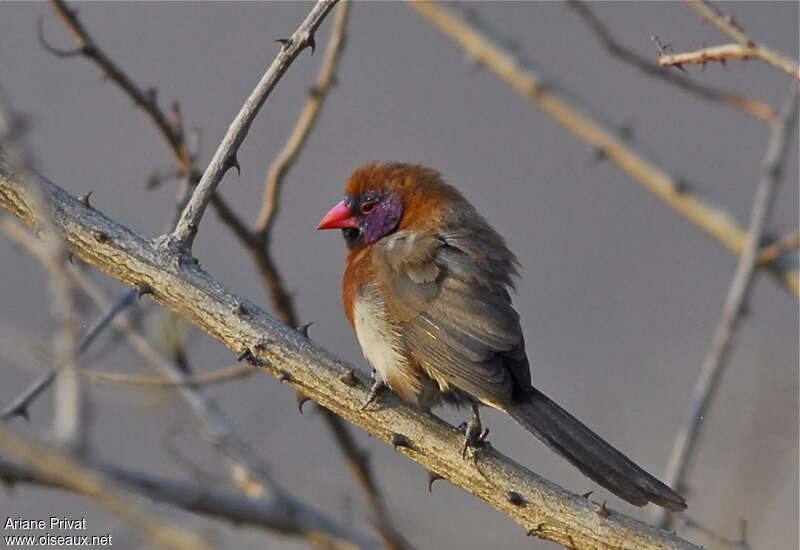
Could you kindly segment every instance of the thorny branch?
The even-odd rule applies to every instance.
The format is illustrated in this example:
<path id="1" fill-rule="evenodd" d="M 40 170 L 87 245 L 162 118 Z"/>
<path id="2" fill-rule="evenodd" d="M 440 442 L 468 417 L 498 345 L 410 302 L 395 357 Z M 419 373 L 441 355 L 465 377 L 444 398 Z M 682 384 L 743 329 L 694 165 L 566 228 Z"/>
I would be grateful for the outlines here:
<path id="1" fill-rule="evenodd" d="M 774 123 L 777 119 L 777 115 L 771 107 L 763 103 L 741 96 L 713 88 L 697 82 L 674 72 L 666 71 L 658 64 L 630 49 L 621 44 L 609 29 L 597 16 L 586 3 L 580 0 L 567 0 L 567 5 L 574 10 L 594 33 L 609 53 L 637 68 L 645 74 L 668 82 L 687 92 L 706 100 L 724 103 Z"/>
<path id="2" fill-rule="evenodd" d="M 707 412 L 719 386 L 742 316 L 743 309 L 751 289 L 759 263 L 759 251 L 761 240 L 771 213 L 775 195 L 782 173 L 782 163 L 796 123 L 798 103 L 798 85 L 794 82 L 781 115 L 781 122 L 773 128 L 762 166 L 761 179 L 757 186 L 750 217 L 747 245 L 740 258 L 724 304 L 720 320 L 715 330 L 710 347 L 704 360 L 692 395 L 687 422 L 677 435 L 663 478 L 665 483 L 680 490 L 684 487 L 691 460 L 696 452 L 700 434 Z M 667 528 L 671 523 L 671 514 L 657 513 L 657 524 Z"/>
<path id="3" fill-rule="evenodd" d="M 707 202 L 688 188 L 686 182 L 658 167 L 612 129 L 591 116 L 570 98 L 553 78 L 545 79 L 533 69 L 524 65 L 516 55 L 505 50 L 476 26 L 455 15 L 437 3 L 421 0 L 412 0 L 411 5 L 460 45 L 475 58 L 483 62 L 522 95 L 537 105 L 559 122 L 602 152 L 625 171 L 696 225 L 712 235 L 737 254 L 741 254 L 747 245 L 747 234 L 721 209 Z M 769 263 L 770 269 L 795 295 L 800 296 L 800 276 L 796 267 L 783 268 Z"/>
<path id="4" fill-rule="evenodd" d="M 287 143 L 271 167 L 266 184 L 263 210 L 255 230 L 251 231 L 234 211 L 215 193 L 211 199 L 221 219 L 233 232 L 252 255 L 279 317 L 289 326 L 296 326 L 298 322 L 291 295 L 285 288 L 281 277 L 270 253 L 270 230 L 277 214 L 281 184 L 300 152 L 315 124 L 328 93 L 336 82 L 336 70 L 344 46 L 346 24 L 349 12 L 349 1 L 342 1 L 336 16 L 331 36 L 316 84 L 311 90 L 309 99 Z M 89 52 L 99 52 L 90 58 L 100 65 L 101 69 L 142 107 L 159 128 L 160 133 L 178 162 L 182 173 L 190 175 L 192 185 L 196 184 L 199 176 L 183 140 L 183 124 L 176 104 L 172 133 L 164 131 L 167 118 L 152 95 L 152 101 L 145 103 L 137 99 L 137 85 L 103 53 L 84 28 L 77 23 L 77 17 L 60 1 L 54 6 L 64 19 L 75 22 L 71 27 L 79 45 L 90 44 Z M 345 424 L 336 416 L 322 408 L 324 418 L 359 481 L 370 479 L 372 475 L 367 462 L 356 457 L 356 449 Z M 373 506 L 378 528 L 392 548 L 404 548 L 402 539 L 391 526 L 385 506 Z M 361 482 L 369 501 L 373 504 L 381 499 L 375 485 Z M 45 42 L 40 24 L 39 33 L 41 41 L 48 50 L 58 53 Z M 82 53 L 83 48 L 79 48 L 76 53 Z"/>
<path id="5" fill-rule="evenodd" d="M 222 178 L 229 168 L 238 167 L 237 152 L 260 108 L 291 64 L 305 48 L 310 47 L 313 51 L 315 44 L 314 33 L 338 0 L 319 0 L 304 21 L 290 38 L 283 40 L 280 52 L 249 97 L 233 121 L 197 185 L 178 222 L 174 231 L 166 242 L 169 247 L 181 253 L 189 253 L 201 219 L 206 207 Z"/>
<path id="6" fill-rule="evenodd" d="M 231 472 L 235 480 L 252 492 L 252 487 L 257 487 L 259 495 L 264 492 L 265 485 L 271 489 L 272 499 L 252 498 L 253 502 L 260 502 L 265 508 L 284 509 L 286 514 L 293 518 L 291 529 L 280 533 L 304 537 L 310 544 L 326 543 L 336 546 L 336 540 L 343 539 L 353 542 L 366 540 L 363 536 L 346 526 L 340 524 L 292 496 L 275 481 L 266 471 L 266 467 L 259 462 L 250 450 L 232 431 L 231 423 L 217 406 L 197 389 L 191 378 L 177 368 L 173 361 L 161 354 L 127 317 L 118 317 L 114 321 L 127 336 L 127 341 L 135 352 L 164 375 L 199 419 L 206 438 L 231 461 Z M 109 308 L 109 300 L 102 291 L 93 284 L 83 271 L 74 266 L 69 266 L 67 273 L 74 283 L 101 309 Z M 16 230 L 9 233 L 38 259 L 42 257 L 44 244 L 29 234 Z"/>
<path id="7" fill-rule="evenodd" d="M 253 304 L 232 293 L 193 263 L 176 267 L 167 252 L 74 198 L 58 187 L 42 179 L 40 184 L 53 218 L 72 252 L 87 262 L 130 285 L 146 282 L 153 290 L 152 298 L 199 327 L 263 369 L 322 405 L 388 443 L 398 440 L 398 434 L 410 445 L 397 450 L 437 474 L 468 490 L 524 526 L 531 534 L 574 548 L 588 548 L 699 549 L 676 535 L 656 529 L 605 508 L 598 514 L 598 505 L 581 496 L 570 493 L 536 475 L 490 447 L 482 449 L 474 461 L 464 461 L 461 455 L 463 435 L 453 427 L 431 414 L 402 403 L 391 395 L 386 396 L 379 410 L 365 412 L 360 409 L 368 392 L 367 384 L 357 380 L 346 383 L 341 378 L 352 369 L 300 334 L 265 314 Z M 0 160 L 0 204 L 29 224 L 36 220 L 31 198 L 8 165 Z M 236 314 L 241 304 L 249 311 L 247 317 Z M 103 232 L 107 238 L 99 243 L 94 236 Z"/>
<path id="8" fill-rule="evenodd" d="M 718 62 L 724 65 L 728 59 L 734 59 L 747 60 L 753 58 L 764 60 L 770 59 L 769 55 L 762 47 L 737 44 L 724 44 L 717 46 L 704 48 L 694 51 L 661 55 L 658 60 L 658 64 L 662 67 L 681 66 L 687 64 L 698 64 L 703 66 L 710 62 Z M 800 79 L 800 69 L 788 67 L 786 69 L 793 76 Z"/>
<path id="9" fill-rule="evenodd" d="M 698 11 L 704 19 L 709 21 L 719 28 L 749 52 L 748 56 L 757 58 L 781 70 L 796 79 L 800 80 L 800 69 L 797 63 L 789 59 L 785 56 L 767 47 L 750 40 L 744 31 L 735 21 L 732 16 L 719 12 L 710 3 L 703 0 L 688 0 L 692 7 Z"/>

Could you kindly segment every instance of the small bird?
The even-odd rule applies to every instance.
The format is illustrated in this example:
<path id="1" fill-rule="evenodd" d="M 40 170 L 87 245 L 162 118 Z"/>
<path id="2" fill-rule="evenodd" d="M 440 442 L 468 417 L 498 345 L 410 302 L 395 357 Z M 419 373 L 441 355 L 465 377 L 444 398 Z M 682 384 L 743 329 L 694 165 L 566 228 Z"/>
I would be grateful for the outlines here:
<path id="1" fill-rule="evenodd" d="M 467 428 L 465 445 L 480 446 L 486 434 L 481 428 L 478 405 L 486 405 L 505 412 L 546 445 L 604 488 L 638 507 L 651 502 L 676 512 L 686 508 L 685 499 L 629 459 L 533 386 L 520 321 L 511 299 L 518 263 L 503 239 L 456 189 L 444 182 L 438 171 L 419 165 L 396 163 L 371 163 L 357 169 L 346 184 L 344 198 L 323 217 L 317 229 L 341 229 L 349 250 L 343 280 L 343 306 L 365 356 L 374 369 L 377 381 L 367 405 L 384 384 L 405 400 L 427 409 L 442 403 L 473 406 L 473 417 Z"/>

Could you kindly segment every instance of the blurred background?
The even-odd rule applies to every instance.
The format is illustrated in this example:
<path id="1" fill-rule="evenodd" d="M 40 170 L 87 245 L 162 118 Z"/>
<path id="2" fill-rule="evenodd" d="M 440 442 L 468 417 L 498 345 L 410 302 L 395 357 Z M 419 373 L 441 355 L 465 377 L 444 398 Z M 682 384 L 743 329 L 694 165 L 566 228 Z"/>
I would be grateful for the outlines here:
<path id="1" fill-rule="evenodd" d="M 734 272 L 737 257 L 609 162 L 596 159 L 591 148 L 510 88 L 405 3 L 354 4 L 337 83 L 297 164 L 287 177 L 273 237 L 274 256 L 314 341 L 368 372 L 341 307 L 340 282 L 346 248 L 338 234 L 314 231 L 319 219 L 339 198 L 345 181 L 357 165 L 377 159 L 424 163 L 444 173 L 506 238 L 524 267 L 515 302 L 522 318 L 537 385 L 655 475 L 663 471 Z M 575 13 L 562 3 L 469 3 L 487 25 L 605 121 L 632 129 L 635 145 L 745 226 L 769 133 L 768 124 L 742 112 L 696 98 L 610 57 Z M 689 515 L 722 535 L 736 539 L 739 519 L 746 519 L 753 548 L 798 548 L 798 300 L 768 276 L 759 276 L 717 398 L 704 424 L 701 446 L 689 478 Z M 44 176 L 77 196 L 93 189 L 93 206 L 148 237 L 156 237 L 174 214 L 175 183 L 148 192 L 144 183 L 153 170 L 174 163 L 146 117 L 86 59 L 53 57 L 36 40 L 37 18 L 44 17 L 44 32 L 50 44 L 69 49 L 75 44 L 47 3 L 0 4 L 0 84 L 17 111 L 28 116 L 37 165 Z M 79 3 L 81 20 L 108 54 L 143 87 L 156 87 L 162 106 L 179 100 L 187 126 L 198 130 L 204 167 L 239 108 L 278 51 L 274 40 L 289 35 L 310 10 L 309 3 L 96 3 Z M 369 513 L 360 491 L 313 405 L 298 414 L 293 390 L 259 372 L 251 378 L 208 389 L 283 484 L 300 497 L 369 532 Z M 396 525 L 416 548 L 555 548 L 552 544 L 527 538 L 522 527 L 457 487 L 439 481 L 429 495 L 424 469 L 358 430 L 357 439 L 367 448 Z M 91 383 L 93 452 L 107 462 L 182 479 L 190 474 L 167 451 L 166 439 L 195 463 L 225 481 L 225 466 L 198 435 L 194 418 L 170 392 Z M 0 406 L 15 398 L 47 365 L 40 359 L 52 333 L 45 274 L 38 263 L 0 234 Z M 257 216 L 266 170 L 285 141 L 316 77 L 333 16 L 317 33 L 318 54 L 302 53 L 269 99 L 238 154 L 243 174 L 228 173 L 219 189 L 247 220 Z M 591 7 L 622 43 L 655 61 L 657 53 L 652 34 L 683 52 L 731 41 L 684 3 L 591 3 Z M 113 532 L 117 548 L 148 547 L 146 540 L 94 502 L 62 491 L 23 486 L 0 493 L 0 514 L 33 519 L 58 514 L 86 517 L 90 532 Z M 648 514 L 605 493 L 504 416 L 489 411 L 484 417 L 494 446 L 541 475 L 576 493 L 592 490 L 613 509 L 646 519 Z M 205 269 L 229 288 L 272 311 L 250 257 L 211 211 L 204 220 L 193 250 Z M 791 79 L 761 61 L 735 62 L 686 67 L 691 78 L 781 107 Z M 720 3 L 754 38 L 797 59 L 798 2 Z M 201 531 L 228 548 L 302 548 L 306 545 L 254 529 L 238 528 L 164 507 L 156 512 Z M 784 236 L 798 228 L 798 142 L 793 138 L 770 232 Z M 82 365 L 106 371 L 148 375 L 147 368 L 109 333 L 94 344 Z M 196 329 L 186 327 L 190 364 L 197 373 L 210 372 L 233 363 L 232 352 Z M 15 418 L 14 427 L 28 434 L 42 434 L 50 427 L 52 392 L 33 404 L 30 424 Z M 158 342 L 165 313 L 143 299 L 147 326 Z M 714 549 L 724 546 L 687 529 L 680 534 Z M 125 287 L 98 273 L 100 284 L 117 296 Z M 463 413 L 441 411 L 454 424 L 464 419 Z"/>

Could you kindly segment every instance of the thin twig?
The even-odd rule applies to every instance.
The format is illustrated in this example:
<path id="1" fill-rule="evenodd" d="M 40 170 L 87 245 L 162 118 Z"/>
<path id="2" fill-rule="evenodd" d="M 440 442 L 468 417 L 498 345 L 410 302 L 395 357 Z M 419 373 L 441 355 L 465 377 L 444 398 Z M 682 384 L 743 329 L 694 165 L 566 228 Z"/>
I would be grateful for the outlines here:
<path id="1" fill-rule="evenodd" d="M 53 353 L 60 365 L 57 374 L 46 379 L 55 384 L 54 411 L 52 426 L 53 436 L 60 444 L 76 453 L 86 452 L 88 444 L 88 403 L 78 381 L 78 340 L 79 324 L 76 314 L 76 293 L 73 285 L 65 273 L 68 254 L 67 247 L 51 218 L 51 214 L 38 187 L 38 179 L 33 172 L 31 157 L 22 144 L 22 136 L 12 136 L 13 130 L 19 125 L 9 122 L 13 117 L 5 95 L 0 93 L 0 143 L 17 170 L 29 184 L 38 216 L 37 231 L 46 237 L 39 260 L 47 272 L 50 292 L 50 311 L 57 328 L 53 338 Z M 25 392 L 28 401 L 41 394 L 48 384 L 44 382 Z M 21 407 L 13 410 L 26 411 L 27 401 L 22 401 Z"/>
<path id="2" fill-rule="evenodd" d="M 60 362 L 56 367 L 49 370 L 41 375 L 32 383 L 0 413 L 0 420 L 5 421 L 18 416 L 28 419 L 30 406 L 35 399 L 52 384 L 61 367 Z M 98 335 L 120 312 L 130 305 L 137 292 L 135 288 L 127 291 L 112 305 L 96 319 L 87 331 L 81 338 L 77 346 L 77 355 L 83 354 Z M 8 236 L 27 250 L 42 257 L 41 253 L 37 252 L 39 245 L 33 235 L 17 222 L 6 218 L 1 218 L 0 225 Z"/>
<path id="3" fill-rule="evenodd" d="M 251 376 L 256 370 L 251 367 L 238 365 L 206 374 L 188 377 L 181 381 L 172 381 L 167 379 L 141 376 L 134 376 L 116 373 L 84 370 L 80 371 L 81 376 L 93 381 L 100 382 L 144 386 L 154 386 L 168 388 L 183 386 L 199 387 L 213 385 Z"/>
<path id="4" fill-rule="evenodd" d="M 23 462 L 25 466 L 15 465 L 6 458 L 0 456 L 0 474 L 4 479 L 29 481 L 40 480 L 49 484 L 55 484 L 86 495 L 98 500 L 111 511 L 141 528 L 147 536 L 154 544 L 176 550 L 211 550 L 215 548 L 195 533 L 166 522 L 146 512 L 144 507 L 135 502 L 130 495 L 105 475 L 87 468 L 69 457 L 41 445 L 31 442 L 0 425 L 0 449 L 6 457 L 16 457 Z"/>
<path id="5" fill-rule="evenodd" d="M 190 252 L 193 240 L 204 212 L 217 186 L 229 168 L 238 167 L 237 152 L 259 110 L 288 68 L 304 49 L 315 45 L 314 33 L 338 0 L 318 0 L 311 12 L 290 38 L 283 40 L 281 50 L 271 65 L 234 119 L 194 191 L 176 226 L 175 230 L 165 242 L 169 247 L 183 254 Z"/>
<path id="6" fill-rule="evenodd" d="M 51 0 L 54 9 L 73 35 L 78 46 L 76 51 L 96 64 L 110 81 L 114 83 L 147 115 L 166 144 L 179 167 L 178 175 L 182 177 L 182 187 L 178 204 L 180 211 L 184 209 L 190 198 L 192 190 L 202 176 L 195 165 L 196 159 L 189 149 L 185 139 L 184 123 L 177 104 L 173 106 L 174 116 L 172 122 L 157 100 L 155 89 L 143 90 L 122 68 L 115 64 L 80 22 L 76 12 L 70 9 L 63 0 Z M 221 217 L 232 227 L 246 227 L 243 223 L 218 194 L 214 194 L 212 202 Z M 45 41 L 42 28 L 40 23 L 39 30 L 40 41 L 47 50 L 57 54 Z M 172 228 L 176 226 L 180 216 L 176 215 Z"/>
<path id="7" fill-rule="evenodd" d="M 451 13 L 440 4 L 421 0 L 412 0 L 411 5 L 476 58 L 494 71 L 522 95 L 534 103 L 570 130 L 602 152 L 625 171 L 696 225 L 712 235 L 737 254 L 741 254 L 747 245 L 747 234 L 721 209 L 710 204 L 686 188 L 686 182 L 668 173 L 647 159 L 613 129 L 593 118 L 571 99 L 571 94 L 565 93 L 553 78 L 545 79 L 530 67 L 524 66 L 519 58 L 502 48 L 474 25 Z M 776 266 L 774 273 L 794 294 L 800 296 L 800 276 L 796 267 L 783 269 Z"/>
<path id="8" fill-rule="evenodd" d="M 674 72 L 666 71 L 656 63 L 621 44 L 612 33 L 587 4 L 579 0 L 567 0 L 567 4 L 579 15 L 584 22 L 594 33 L 608 52 L 618 58 L 634 66 L 647 75 L 666 81 L 685 91 L 707 100 L 724 103 L 773 123 L 777 120 L 777 115 L 771 107 L 763 103 L 738 95 L 704 85 Z"/>
<path id="9" fill-rule="evenodd" d="M 299 333 L 264 313 L 252 303 L 234 294 L 195 265 L 188 264 L 178 271 L 171 266 L 170 254 L 128 228 L 87 207 L 55 185 L 42 178 L 40 184 L 56 223 L 75 255 L 131 286 L 146 280 L 154 292 L 153 299 L 177 313 L 252 361 L 265 371 L 388 444 L 397 443 L 399 433 L 411 447 L 398 447 L 398 451 L 439 475 L 466 489 L 524 526 L 532 534 L 580 550 L 600 547 L 672 550 L 699 550 L 696 546 L 668 532 L 657 529 L 605 508 L 602 515 L 597 514 L 598 505 L 579 495 L 568 492 L 528 470 L 489 446 L 482 449 L 474 462 L 465 462 L 461 454 L 463 435 L 455 427 L 388 394 L 380 411 L 361 411 L 368 389 L 365 383 L 348 384 L 341 379 L 351 368 Z M 30 194 L 0 155 L 0 205 L 30 225 L 36 220 Z M 102 243 L 94 242 L 92 234 L 103 231 L 109 238 Z M 523 501 L 507 498 L 510 490 L 522 497 Z M 239 304 L 247 308 L 247 316 L 237 314 Z"/>
<path id="10" fill-rule="evenodd" d="M 749 293 L 759 264 L 758 258 L 760 243 L 771 213 L 775 195 L 782 173 L 782 163 L 790 141 L 797 115 L 798 85 L 793 83 L 791 92 L 781 113 L 781 122 L 773 128 L 762 166 L 761 177 L 756 189 L 750 216 L 747 246 L 740 258 L 716 328 L 692 395 L 688 419 L 676 437 L 663 478 L 665 483 L 678 490 L 683 490 L 691 461 L 697 451 L 699 436 L 709 409 L 721 381 Z M 657 513 L 657 525 L 668 527 L 671 521 L 671 514 Z"/>
<path id="11" fill-rule="evenodd" d="M 287 174 L 299 156 L 308 137 L 313 130 L 329 91 L 336 84 L 336 73 L 346 39 L 346 27 L 349 11 L 349 2 L 343 1 L 337 11 L 331 35 L 316 83 L 309 92 L 309 97 L 285 145 L 270 167 L 266 181 L 263 205 L 256 224 L 256 231 L 264 234 L 269 233 L 276 217 L 279 206 L 278 198 L 282 184 Z"/>
<path id="12" fill-rule="evenodd" d="M 741 46 L 751 52 L 750 56 L 760 59 L 786 73 L 796 79 L 800 80 L 800 68 L 797 63 L 783 55 L 767 47 L 752 41 L 730 15 L 721 13 L 705 0 L 688 0 L 692 7 L 700 13 L 704 19 L 711 22 L 734 40 Z"/>
<path id="13" fill-rule="evenodd" d="M 191 169 L 188 152 L 182 139 L 183 131 L 179 128 L 173 127 L 167 116 L 159 106 L 155 89 L 145 90 L 137 86 L 135 82 L 112 61 L 96 43 L 77 17 L 77 13 L 73 10 L 62 0 L 51 0 L 54 10 L 72 34 L 78 46 L 78 50 L 82 55 L 96 63 L 104 72 L 106 77 L 121 87 L 125 92 L 148 116 L 166 141 L 175 145 L 176 156 L 180 159 L 184 173 L 188 173 Z M 48 46 L 44 39 L 40 24 L 40 40 L 47 49 L 52 52 L 54 48 Z"/>
<path id="14" fill-rule="evenodd" d="M 681 66 L 687 64 L 695 64 L 704 65 L 710 62 L 719 62 L 724 64 L 729 59 L 736 59 L 747 60 L 752 58 L 756 58 L 769 62 L 770 58 L 770 52 L 759 46 L 749 46 L 738 44 L 724 44 L 722 45 L 704 48 L 694 51 L 669 54 L 660 56 L 657 63 L 662 67 Z M 800 69 L 794 68 L 798 73 L 793 75 L 800 79 Z M 787 67 L 788 71 L 792 69 Z"/>

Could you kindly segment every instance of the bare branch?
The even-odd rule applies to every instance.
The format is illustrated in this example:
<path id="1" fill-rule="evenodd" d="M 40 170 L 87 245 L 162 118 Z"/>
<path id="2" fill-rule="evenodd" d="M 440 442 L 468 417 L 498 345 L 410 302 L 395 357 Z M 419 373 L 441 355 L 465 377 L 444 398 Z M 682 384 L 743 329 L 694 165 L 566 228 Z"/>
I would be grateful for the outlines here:
<path id="1" fill-rule="evenodd" d="M 716 328 L 692 395 L 687 422 L 679 432 L 674 443 L 663 479 L 671 487 L 680 489 L 684 486 L 691 460 L 696 452 L 704 420 L 721 381 L 742 315 L 743 309 L 751 288 L 759 262 L 759 246 L 770 216 L 775 195 L 782 173 L 781 167 L 797 117 L 798 85 L 793 83 L 791 92 L 782 111 L 781 122 L 773 128 L 762 168 L 762 175 L 756 190 L 750 217 L 747 247 L 739 260 L 734 278 L 724 304 L 720 320 Z M 671 515 L 658 513 L 658 525 L 669 526 Z"/>
<path id="2" fill-rule="evenodd" d="M 683 52 L 659 56 L 658 64 L 663 67 L 680 66 L 687 64 L 697 64 L 704 65 L 709 62 L 724 62 L 729 59 L 739 59 L 744 60 L 756 58 L 769 62 L 771 52 L 759 46 L 744 46 L 740 44 L 725 44 L 689 52 Z M 793 70 L 797 73 L 788 73 L 800 80 L 800 69 L 786 66 L 786 70 Z"/>
<path id="3" fill-rule="evenodd" d="M 319 0 L 304 21 L 290 38 L 283 43 L 280 52 L 249 97 L 233 121 L 194 191 L 166 245 L 182 253 L 189 252 L 200 221 L 207 205 L 220 181 L 229 168 L 238 166 L 236 154 L 250 127 L 262 105 L 296 57 L 307 47 L 313 47 L 315 31 L 338 0 Z"/>
<path id="4" fill-rule="evenodd" d="M 0 420 L 5 421 L 18 416 L 29 419 L 29 405 L 46 389 L 50 386 L 54 379 L 57 371 L 51 370 L 44 375 L 37 379 L 16 398 L 0 413 Z"/>
<path id="5" fill-rule="evenodd" d="M 72 34 L 78 46 L 78 51 L 85 57 L 96 63 L 103 71 L 106 77 L 118 85 L 147 115 L 156 127 L 163 139 L 174 146 L 174 153 L 179 160 L 185 173 L 189 173 L 191 169 L 188 152 L 182 140 L 182 130 L 173 128 L 167 116 L 158 105 L 154 89 L 145 90 L 136 85 L 134 81 L 113 62 L 95 42 L 78 18 L 76 12 L 69 7 L 64 0 L 50 0 L 54 10 Z M 43 31 L 39 31 L 44 45 Z"/>
<path id="6" fill-rule="evenodd" d="M 143 386 L 154 386 L 168 388 L 183 386 L 201 387 L 223 383 L 251 376 L 256 370 L 251 367 L 238 365 L 206 374 L 188 377 L 181 381 L 173 381 L 163 378 L 159 378 L 139 376 L 134 376 L 116 373 L 84 370 L 80 371 L 80 375 L 92 381 Z"/>
<path id="7" fill-rule="evenodd" d="M 40 184 L 53 218 L 74 253 L 114 277 L 130 285 L 146 282 L 153 290 L 152 298 L 185 318 L 236 351 L 246 350 L 245 354 L 262 369 L 385 442 L 390 443 L 400 435 L 412 444 L 397 450 L 437 474 L 466 489 L 521 524 L 534 535 L 577 549 L 597 548 L 699 549 L 671 533 L 653 528 L 616 512 L 597 514 L 597 505 L 585 498 L 565 491 L 489 447 L 482 449 L 476 460 L 465 462 L 461 455 L 463 434 L 436 416 L 408 406 L 389 394 L 378 411 L 362 411 L 361 406 L 369 390 L 363 382 L 345 384 L 341 377 L 351 368 L 294 330 L 268 316 L 253 304 L 234 294 L 194 264 L 186 264 L 178 270 L 165 251 L 120 224 L 89 208 L 56 186 L 42 179 Z M 0 204 L 29 224 L 36 220 L 30 196 L 5 161 L 0 158 Z M 109 237 L 99 244 L 92 236 L 98 230 Z M 236 315 L 240 303 L 247 307 L 248 316 Z M 509 490 L 519 494 L 523 501 L 508 499 Z"/>
<path id="8" fill-rule="evenodd" d="M 608 52 L 618 58 L 632 65 L 648 75 L 668 82 L 687 92 L 707 100 L 724 103 L 774 123 L 777 119 L 777 115 L 771 107 L 763 103 L 748 98 L 710 87 L 673 72 L 667 71 L 649 59 L 622 45 L 585 2 L 578 0 L 567 0 L 567 4 L 574 10 L 594 33 Z"/>
<path id="9" fill-rule="evenodd" d="M 734 40 L 745 50 L 751 53 L 746 56 L 757 58 L 775 67 L 796 79 L 800 80 L 800 69 L 797 63 L 783 55 L 771 49 L 750 40 L 742 28 L 736 24 L 732 16 L 717 11 L 710 3 L 703 0 L 688 0 L 691 5 L 707 20 L 711 22 Z"/>
<path id="10" fill-rule="evenodd" d="M 536 104 L 559 122 L 618 164 L 621 168 L 696 225 L 715 237 L 735 253 L 742 254 L 747 244 L 747 234 L 723 211 L 687 190 L 683 181 L 655 165 L 618 135 L 617 131 L 594 119 L 573 101 L 551 77 L 545 80 L 531 68 L 523 66 L 522 62 L 511 53 L 503 49 L 475 27 L 436 3 L 420 0 L 413 0 L 411 4 L 445 33 L 456 41 L 475 58 L 483 62 L 523 96 Z M 800 297 L 800 276 L 796 267 L 784 269 L 776 268 L 775 272 L 786 287 Z"/>
<path id="11" fill-rule="evenodd" d="M 314 127 L 328 93 L 335 83 L 336 73 L 346 39 L 346 27 L 349 11 L 349 1 L 343 1 L 337 12 L 331 36 L 317 81 L 309 93 L 309 97 L 285 145 L 270 167 L 265 184 L 264 202 L 256 226 L 256 231 L 262 233 L 266 237 L 272 227 L 278 211 L 280 189 L 286 175 L 297 159 L 307 139 Z"/>
<path id="12" fill-rule="evenodd" d="M 23 461 L 25 465 L 15 464 L 0 456 L 0 477 L 11 481 L 34 481 L 61 486 L 99 500 L 106 508 L 141 528 L 150 540 L 157 545 L 178 550 L 211 550 L 215 548 L 193 532 L 170 525 L 146 513 L 142 506 L 135 503 L 128 494 L 115 485 L 107 476 L 84 467 L 72 459 L 40 445 L 31 442 L 0 425 L 0 449 L 8 456 L 14 456 Z"/>

